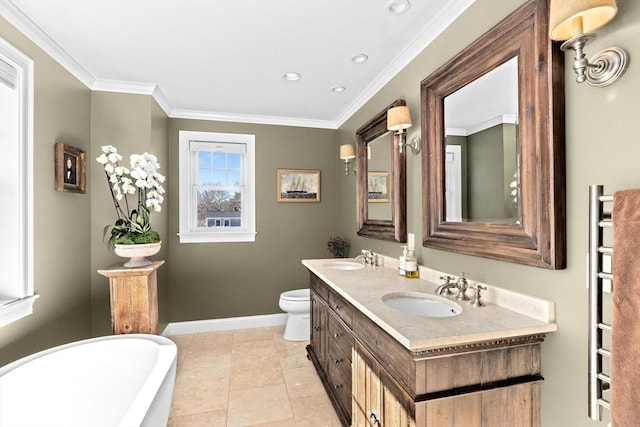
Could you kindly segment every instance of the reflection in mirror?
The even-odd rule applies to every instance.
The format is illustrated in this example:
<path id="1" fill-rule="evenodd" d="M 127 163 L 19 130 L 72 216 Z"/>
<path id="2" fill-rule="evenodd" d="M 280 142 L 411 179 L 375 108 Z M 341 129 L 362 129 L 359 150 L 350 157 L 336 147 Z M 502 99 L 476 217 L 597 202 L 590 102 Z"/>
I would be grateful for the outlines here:
<path id="1" fill-rule="evenodd" d="M 392 212 L 390 188 L 390 173 L 392 166 L 392 161 L 391 156 L 393 148 L 390 142 L 391 139 L 388 132 L 371 141 L 367 144 L 368 190 L 368 210 L 370 219 L 392 221 Z"/>
<path id="2" fill-rule="evenodd" d="M 512 224 L 520 222 L 518 203 L 519 174 L 518 123 L 518 57 L 516 56 L 444 98 L 444 118 L 446 153 L 445 162 L 445 213 L 447 222 L 474 222 Z"/>
<path id="3" fill-rule="evenodd" d="M 358 235 L 366 237 L 402 243 L 406 241 L 406 157 L 404 152 L 400 153 L 396 137 L 387 130 L 387 111 L 394 107 L 407 105 L 404 100 L 397 100 L 377 114 L 356 131 L 356 194 Z"/>

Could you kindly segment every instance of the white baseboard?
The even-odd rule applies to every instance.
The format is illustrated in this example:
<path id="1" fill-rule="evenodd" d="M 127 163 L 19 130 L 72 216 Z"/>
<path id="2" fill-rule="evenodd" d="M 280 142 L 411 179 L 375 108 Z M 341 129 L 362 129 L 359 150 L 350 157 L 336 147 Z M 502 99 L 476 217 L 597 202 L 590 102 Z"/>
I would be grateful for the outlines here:
<path id="1" fill-rule="evenodd" d="M 249 316 L 229 318 L 189 321 L 169 323 L 160 335 L 165 336 L 212 332 L 275 326 L 286 325 L 288 313 L 279 313 L 277 314 Z"/>

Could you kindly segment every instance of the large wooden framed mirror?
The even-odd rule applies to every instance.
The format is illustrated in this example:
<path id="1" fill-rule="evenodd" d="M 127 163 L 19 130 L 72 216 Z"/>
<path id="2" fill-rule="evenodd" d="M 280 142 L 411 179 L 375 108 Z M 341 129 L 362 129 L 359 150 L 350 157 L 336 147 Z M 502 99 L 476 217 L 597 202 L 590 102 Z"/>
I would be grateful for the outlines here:
<path id="1" fill-rule="evenodd" d="M 566 260 L 564 144 L 564 92 L 563 59 L 560 50 L 548 38 L 548 0 L 530 0 L 424 80 L 421 84 L 421 119 L 423 151 L 423 246 L 551 269 L 564 269 Z"/>
<path id="2" fill-rule="evenodd" d="M 400 153 L 395 140 L 395 134 L 387 130 L 387 112 L 390 108 L 407 105 L 404 100 L 397 100 L 375 116 L 356 131 L 356 186 L 358 235 L 373 238 L 398 242 L 406 242 L 406 162 L 405 153 Z"/>

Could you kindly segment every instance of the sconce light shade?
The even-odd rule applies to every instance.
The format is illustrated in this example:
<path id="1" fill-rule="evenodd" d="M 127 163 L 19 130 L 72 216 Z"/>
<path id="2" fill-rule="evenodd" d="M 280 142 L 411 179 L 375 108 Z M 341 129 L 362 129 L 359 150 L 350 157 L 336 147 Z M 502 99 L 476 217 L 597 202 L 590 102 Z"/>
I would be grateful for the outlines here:
<path id="1" fill-rule="evenodd" d="M 344 161 L 345 169 L 345 175 L 348 175 L 350 171 L 356 174 L 355 167 L 351 170 L 350 168 L 352 161 L 356 157 L 355 153 L 355 149 L 353 145 L 349 144 L 344 144 L 340 146 L 340 159 Z"/>
<path id="2" fill-rule="evenodd" d="M 347 160 L 355 158 L 355 149 L 353 145 L 349 144 L 345 144 L 340 146 L 340 159 L 345 160 Z"/>
<path id="3" fill-rule="evenodd" d="M 404 106 L 398 106 L 392 108 L 387 111 L 387 129 L 389 130 L 402 132 L 405 129 L 409 128 L 412 124 L 412 123 L 408 107 Z"/>
<path id="4" fill-rule="evenodd" d="M 593 32 L 605 25 L 616 15 L 617 11 L 615 0 L 552 0 L 550 8 L 550 37 L 554 40 L 567 40 L 573 37 L 579 36 Z"/>
<path id="5" fill-rule="evenodd" d="M 612 47 L 599 52 L 588 61 L 585 56 L 584 47 L 596 38 L 594 31 L 607 24 L 617 14 L 617 8 L 615 0 L 551 0 L 550 11 L 549 35 L 552 40 L 566 41 L 560 46 L 563 51 L 575 50 L 575 58 L 573 66 L 578 84 L 586 81 L 591 86 L 603 87 L 609 85 L 615 81 L 623 74 L 627 67 L 629 58 L 627 52 L 617 47 Z"/>

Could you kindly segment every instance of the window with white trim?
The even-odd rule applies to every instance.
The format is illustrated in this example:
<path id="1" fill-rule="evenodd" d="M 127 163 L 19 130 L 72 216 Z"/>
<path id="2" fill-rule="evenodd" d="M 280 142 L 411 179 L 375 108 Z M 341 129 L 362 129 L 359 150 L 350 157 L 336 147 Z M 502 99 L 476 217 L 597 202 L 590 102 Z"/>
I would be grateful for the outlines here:
<path id="1" fill-rule="evenodd" d="M 255 135 L 188 131 L 180 130 L 179 136 L 179 238 L 181 243 L 216 242 L 255 242 Z"/>
<path id="2" fill-rule="evenodd" d="M 3 165 L 0 169 L 0 198 L 4 207 L 0 212 L 0 326 L 4 326 L 32 313 L 33 303 L 38 296 L 34 294 L 33 277 L 33 129 L 33 62 L 0 37 L 0 151 Z"/>

